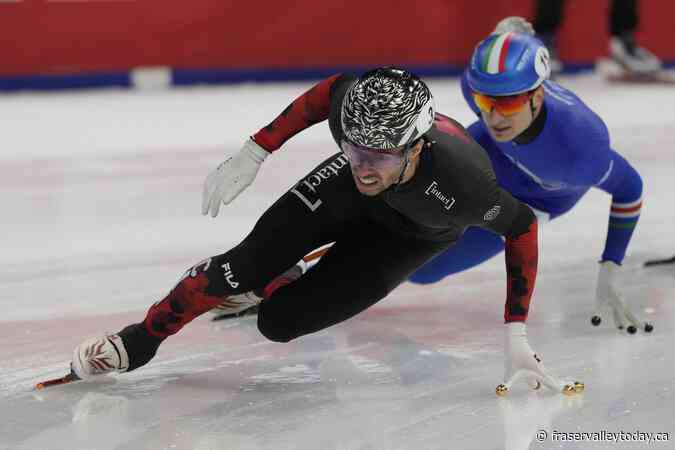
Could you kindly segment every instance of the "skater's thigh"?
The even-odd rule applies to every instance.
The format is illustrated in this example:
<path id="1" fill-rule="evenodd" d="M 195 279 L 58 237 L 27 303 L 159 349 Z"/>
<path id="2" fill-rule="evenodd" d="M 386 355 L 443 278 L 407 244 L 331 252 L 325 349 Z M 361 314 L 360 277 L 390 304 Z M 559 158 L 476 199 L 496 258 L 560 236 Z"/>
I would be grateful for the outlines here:
<path id="1" fill-rule="evenodd" d="M 381 226 L 369 223 L 360 225 L 351 230 L 347 230 L 322 259 L 306 274 L 297 281 L 279 289 L 268 299 L 261 303 L 258 321 L 260 331 L 272 340 L 286 341 L 305 334 L 317 331 L 350 318 L 382 299 L 420 266 L 445 248 L 446 244 L 406 238 L 383 230 Z"/>
<path id="2" fill-rule="evenodd" d="M 212 258 L 212 270 L 217 270 L 226 265 L 231 277 L 237 280 L 237 289 L 233 290 L 224 285 L 228 293 L 237 293 L 265 286 L 269 281 L 295 264 L 306 254 L 319 247 L 335 241 L 351 223 L 358 221 L 363 213 L 356 205 L 354 188 L 350 173 L 336 170 L 337 175 L 321 178 L 314 173 L 325 173 L 323 166 L 340 163 L 339 155 L 334 155 L 312 171 L 264 212 L 247 237 L 239 244 L 227 252 Z M 312 186 L 307 180 L 314 182 Z"/>

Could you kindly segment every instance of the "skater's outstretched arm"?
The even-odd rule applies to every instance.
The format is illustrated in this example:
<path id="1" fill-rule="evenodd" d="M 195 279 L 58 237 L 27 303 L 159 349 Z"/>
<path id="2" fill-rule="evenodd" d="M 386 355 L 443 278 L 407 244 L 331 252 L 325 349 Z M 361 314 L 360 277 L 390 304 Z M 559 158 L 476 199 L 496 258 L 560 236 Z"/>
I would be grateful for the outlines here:
<path id="1" fill-rule="evenodd" d="M 524 379 L 534 390 L 544 386 L 556 392 L 561 392 L 569 394 L 583 391 L 584 387 L 582 383 L 562 380 L 549 372 L 543 364 L 541 359 L 532 349 L 528 341 L 525 322 L 529 311 L 529 306 L 535 283 L 538 263 L 538 244 L 536 216 L 528 206 L 513 199 L 517 206 L 517 212 L 511 221 L 496 222 L 493 226 L 495 231 L 500 230 L 506 239 L 505 248 L 505 256 L 508 281 L 507 298 L 504 315 L 506 325 L 505 334 L 505 360 L 504 383 L 497 387 L 497 395 L 505 395 L 514 383 Z M 502 197 L 510 194 L 503 192 Z"/>
<path id="2" fill-rule="evenodd" d="M 514 383 L 524 379 L 532 388 L 537 389 L 542 385 L 554 391 L 570 393 L 583 391 L 583 384 L 562 380 L 549 372 L 542 363 L 542 359 L 533 351 L 528 342 L 525 322 L 527 318 L 536 278 L 538 262 L 538 251 L 537 222 L 536 217 L 528 206 L 515 200 L 509 194 L 502 192 L 502 204 L 510 204 L 509 199 L 516 204 L 516 212 L 510 221 L 505 214 L 505 220 L 497 221 L 492 225 L 492 229 L 499 232 L 505 236 L 505 255 L 507 275 L 507 297 L 504 314 L 505 326 L 505 360 L 504 383 L 499 385 L 497 389 L 498 395 L 505 395 Z"/>
<path id="3" fill-rule="evenodd" d="M 221 204 L 228 204 L 253 182 L 262 163 L 269 154 L 277 150 L 289 139 L 301 131 L 315 124 L 328 119 L 331 107 L 331 99 L 337 86 L 348 82 L 349 78 L 338 74 L 320 82 L 297 98 L 280 113 L 273 121 L 256 133 L 244 143 L 242 148 L 230 156 L 208 175 L 204 183 L 202 199 L 202 214 L 206 215 L 210 213 L 213 218 L 218 215 Z"/>
<path id="4" fill-rule="evenodd" d="M 595 299 L 595 310 L 591 319 L 592 325 L 599 325 L 604 312 L 609 312 L 619 330 L 627 330 L 629 334 L 633 334 L 639 329 L 649 332 L 653 331 L 653 326 L 638 319 L 622 296 L 618 284 L 623 260 L 640 216 L 643 199 L 643 183 L 640 175 L 635 168 L 619 154 L 610 148 L 608 131 L 599 119 L 597 125 L 587 133 L 583 143 L 572 162 L 566 181 L 570 184 L 584 186 L 594 186 L 610 194 L 612 198 L 608 221 L 608 229 L 603 253 L 600 262 Z"/>
<path id="5" fill-rule="evenodd" d="M 513 384 L 521 380 L 528 382 L 534 389 L 542 385 L 557 392 L 573 392 L 575 384 L 563 381 L 550 373 L 543 365 L 539 356 L 533 351 L 528 342 L 525 325 L 536 280 L 538 261 L 537 218 L 529 207 L 498 186 L 491 167 L 472 174 L 471 179 L 476 183 L 474 191 L 482 194 L 477 195 L 472 210 L 473 224 L 490 230 L 505 237 L 505 257 L 507 276 L 507 293 L 504 311 L 505 329 L 505 360 L 504 383 L 499 385 L 497 392 L 500 396 L 506 394 Z M 579 383 L 577 390 L 583 389 Z"/>
<path id="6" fill-rule="evenodd" d="M 271 122 L 252 136 L 253 141 L 270 153 L 276 151 L 289 139 L 301 131 L 315 124 L 328 119 L 331 105 L 331 95 L 336 82 L 340 83 L 344 77 L 338 73 L 320 82 L 304 93 L 291 103 Z"/>

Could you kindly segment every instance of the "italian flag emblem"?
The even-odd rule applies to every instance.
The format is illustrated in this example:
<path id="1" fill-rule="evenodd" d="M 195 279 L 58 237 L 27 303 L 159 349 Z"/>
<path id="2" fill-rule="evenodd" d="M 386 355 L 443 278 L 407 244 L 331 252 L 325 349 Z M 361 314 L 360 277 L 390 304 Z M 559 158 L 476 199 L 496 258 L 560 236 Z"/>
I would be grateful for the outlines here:
<path id="1" fill-rule="evenodd" d="M 482 56 L 481 67 L 482 71 L 491 74 L 496 74 L 504 71 L 506 58 L 513 33 L 507 33 L 493 36 Z"/>

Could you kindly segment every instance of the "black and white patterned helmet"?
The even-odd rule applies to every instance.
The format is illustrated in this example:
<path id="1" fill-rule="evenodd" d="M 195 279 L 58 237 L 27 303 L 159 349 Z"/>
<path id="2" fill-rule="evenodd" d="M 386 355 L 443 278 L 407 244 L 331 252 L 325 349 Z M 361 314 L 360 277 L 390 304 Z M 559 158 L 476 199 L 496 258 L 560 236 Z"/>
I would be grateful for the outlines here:
<path id="1" fill-rule="evenodd" d="M 435 104 L 430 91 L 424 82 L 411 73 L 402 69 L 389 67 L 375 69 L 364 74 L 349 88 L 343 100 L 341 114 L 342 128 L 346 139 L 352 144 L 377 149 L 391 149 L 412 143 L 432 128 L 435 110 Z"/>

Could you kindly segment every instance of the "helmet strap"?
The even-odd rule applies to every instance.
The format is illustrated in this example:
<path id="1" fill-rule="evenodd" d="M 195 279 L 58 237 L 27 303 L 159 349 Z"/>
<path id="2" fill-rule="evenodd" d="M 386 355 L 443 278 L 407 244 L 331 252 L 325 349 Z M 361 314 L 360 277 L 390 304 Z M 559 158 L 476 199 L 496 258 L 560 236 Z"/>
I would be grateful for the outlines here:
<path id="1" fill-rule="evenodd" d="M 416 140 L 404 150 L 404 156 L 402 165 L 402 169 L 396 182 L 393 186 L 396 192 L 399 188 L 405 175 L 405 171 L 406 171 L 410 162 L 410 154 L 412 149 L 419 143 L 421 138 L 423 143 L 423 147 L 430 147 L 433 143 L 426 140 L 424 136 L 423 136 Z"/>
<path id="2" fill-rule="evenodd" d="M 398 179 L 394 185 L 394 189 L 397 190 L 401 184 L 403 179 L 410 160 L 409 156 L 410 154 L 411 147 L 404 149 L 404 158 L 401 171 L 399 175 Z"/>

